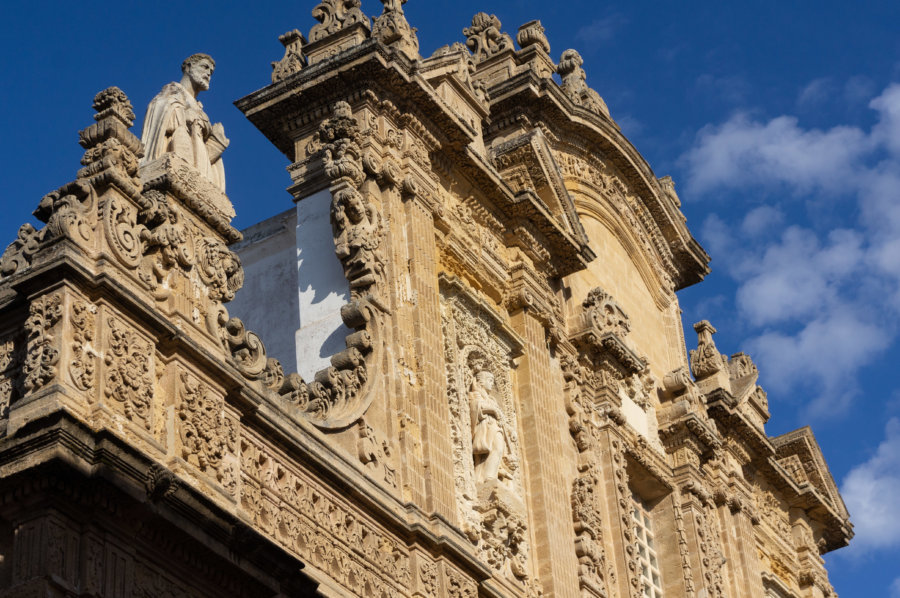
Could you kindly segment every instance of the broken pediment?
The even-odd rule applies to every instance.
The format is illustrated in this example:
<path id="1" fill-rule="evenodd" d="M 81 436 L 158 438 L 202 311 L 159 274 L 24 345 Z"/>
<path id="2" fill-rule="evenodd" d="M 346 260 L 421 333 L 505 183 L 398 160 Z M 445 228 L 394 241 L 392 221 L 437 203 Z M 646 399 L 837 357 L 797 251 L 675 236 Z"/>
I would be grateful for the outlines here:
<path id="1" fill-rule="evenodd" d="M 574 203 L 566 188 L 559 168 L 554 159 L 546 137 L 540 129 L 535 129 L 515 139 L 495 146 L 492 151 L 492 159 L 501 175 L 514 192 L 531 191 L 547 209 L 561 228 L 582 244 L 587 244 L 588 240 L 585 231 L 578 218 Z"/>
<path id="2" fill-rule="evenodd" d="M 843 518 L 848 518 L 848 513 L 820 448 L 809 425 L 799 429 L 771 439 L 776 449 L 776 460 L 799 487 L 808 483 L 820 494 L 827 504 L 831 507 Z"/>

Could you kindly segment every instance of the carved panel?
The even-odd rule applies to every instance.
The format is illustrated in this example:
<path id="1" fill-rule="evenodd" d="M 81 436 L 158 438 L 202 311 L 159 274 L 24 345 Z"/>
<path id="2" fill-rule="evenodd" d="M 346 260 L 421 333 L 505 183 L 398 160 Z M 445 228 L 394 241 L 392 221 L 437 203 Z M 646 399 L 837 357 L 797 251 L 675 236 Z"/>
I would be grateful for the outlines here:
<path id="1" fill-rule="evenodd" d="M 181 455 L 183 459 L 214 478 L 232 492 L 236 486 L 234 467 L 229 457 L 236 454 L 237 448 L 238 424 L 226 414 L 224 398 L 220 396 L 205 382 L 186 372 L 180 372 L 179 377 L 176 404 L 176 414 L 181 446 Z"/>
<path id="2" fill-rule="evenodd" d="M 443 280 L 441 313 L 450 411 L 458 513 L 465 531 L 493 569 L 519 579 L 527 578 L 528 544 L 525 531 L 526 521 L 517 420 L 511 384 L 511 360 L 517 350 L 516 342 L 502 327 L 497 316 L 457 287 Z"/>
<path id="3" fill-rule="evenodd" d="M 57 294 L 37 298 L 29 307 L 29 316 L 24 325 L 27 338 L 27 346 L 25 360 L 22 370 L 24 375 L 24 388 L 26 393 L 35 392 L 55 377 L 59 358 L 59 351 L 56 328 L 63 314 L 62 295 Z"/>
<path id="4" fill-rule="evenodd" d="M 152 345 L 135 330 L 114 316 L 106 316 L 105 365 L 104 394 L 120 407 L 126 418 L 141 425 L 147 430 L 151 430 L 154 386 L 154 350 Z"/>

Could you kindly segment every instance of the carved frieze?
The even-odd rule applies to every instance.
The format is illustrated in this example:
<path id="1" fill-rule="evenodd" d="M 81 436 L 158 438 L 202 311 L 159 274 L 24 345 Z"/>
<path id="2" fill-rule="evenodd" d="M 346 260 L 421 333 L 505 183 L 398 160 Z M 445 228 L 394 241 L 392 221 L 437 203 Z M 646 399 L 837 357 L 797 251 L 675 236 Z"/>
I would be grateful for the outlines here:
<path id="1" fill-rule="evenodd" d="M 393 539 L 388 533 L 364 516 L 350 503 L 337 497 L 331 490 L 296 467 L 294 463 L 273 453 L 257 440 L 243 433 L 240 438 L 241 482 L 241 507 L 249 518 L 274 540 L 304 560 L 332 575 L 333 579 L 355 595 L 371 595 L 386 598 L 397 595 L 408 595 L 412 580 L 411 558 L 406 546 Z"/>

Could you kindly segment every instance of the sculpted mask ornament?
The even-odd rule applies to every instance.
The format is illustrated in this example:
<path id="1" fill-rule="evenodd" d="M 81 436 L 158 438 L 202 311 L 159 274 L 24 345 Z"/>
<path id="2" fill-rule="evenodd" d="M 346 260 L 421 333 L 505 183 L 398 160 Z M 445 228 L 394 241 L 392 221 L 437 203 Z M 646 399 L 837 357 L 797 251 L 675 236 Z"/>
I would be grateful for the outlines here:
<path id="1" fill-rule="evenodd" d="M 208 90 L 215 63 L 208 54 L 193 54 L 182 63 L 182 77 L 180 81 L 167 84 L 149 104 L 144 123 L 142 139 L 146 151 L 142 164 L 152 161 L 167 153 L 173 153 L 187 161 L 207 179 L 224 192 L 225 188 L 224 166 L 220 156 L 229 143 L 221 123 L 212 125 L 197 97 L 200 91 Z"/>

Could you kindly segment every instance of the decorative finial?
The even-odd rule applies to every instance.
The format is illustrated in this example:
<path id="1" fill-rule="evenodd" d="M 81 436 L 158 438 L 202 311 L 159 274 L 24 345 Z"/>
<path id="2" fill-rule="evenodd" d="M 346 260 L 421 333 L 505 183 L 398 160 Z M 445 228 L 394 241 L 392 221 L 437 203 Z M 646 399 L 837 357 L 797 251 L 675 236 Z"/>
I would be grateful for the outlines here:
<path id="1" fill-rule="evenodd" d="M 542 49 L 545 53 L 549 54 L 550 50 L 550 44 L 546 37 L 544 28 L 539 20 L 533 20 L 524 24 L 519 28 L 516 40 L 522 50 L 530 46 L 535 45 Z"/>
<path id="2" fill-rule="evenodd" d="M 586 74 L 582 66 L 584 61 L 578 52 L 573 49 L 567 49 L 562 55 L 557 70 L 562 80 L 561 88 L 574 103 L 596 113 L 610 117 L 609 111 L 604 101 L 597 93 L 586 84 Z"/>
<path id="3" fill-rule="evenodd" d="M 303 55 L 302 49 L 306 42 L 305 38 L 299 30 L 295 29 L 279 36 L 279 40 L 285 48 L 285 52 L 284 56 L 280 61 L 272 62 L 273 71 L 272 76 L 272 82 L 276 83 L 301 70 L 307 63 L 306 59 Z"/>
<path id="4" fill-rule="evenodd" d="M 466 44 L 473 54 L 476 61 L 480 62 L 507 50 L 513 50 L 513 43 L 511 38 L 500 30 L 501 23 L 497 17 L 480 11 L 473 17 L 471 26 L 462 30 L 467 39 Z"/>
<path id="5" fill-rule="evenodd" d="M 372 31 L 372 35 L 386 45 L 395 47 L 412 60 L 418 58 L 419 43 L 415 34 L 417 30 L 411 27 L 405 18 L 402 6 L 408 0 L 381 0 L 384 7 L 382 14 L 375 19 Z"/>

